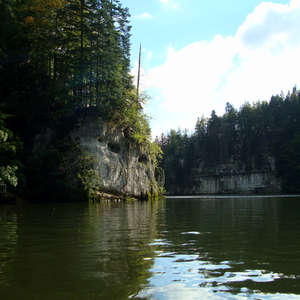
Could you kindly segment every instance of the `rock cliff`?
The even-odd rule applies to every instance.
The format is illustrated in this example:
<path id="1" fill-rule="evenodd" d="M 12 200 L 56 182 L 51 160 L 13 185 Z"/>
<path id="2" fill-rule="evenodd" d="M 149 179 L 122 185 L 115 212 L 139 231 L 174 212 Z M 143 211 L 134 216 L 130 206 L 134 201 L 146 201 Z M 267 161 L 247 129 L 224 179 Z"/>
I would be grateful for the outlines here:
<path id="1" fill-rule="evenodd" d="M 57 201 L 67 201 L 82 200 L 87 198 L 94 199 L 119 199 L 129 197 L 144 199 L 158 196 L 163 184 L 163 173 L 155 164 L 156 157 L 149 143 L 137 143 L 131 136 L 129 128 L 124 129 L 114 123 L 108 123 L 99 118 L 96 113 L 81 112 L 71 116 L 70 119 L 52 128 L 44 128 L 34 138 L 28 162 L 28 193 L 27 197 L 34 200 L 39 201 L 46 199 Z"/>
<path id="2" fill-rule="evenodd" d="M 145 198 L 151 196 L 158 195 L 159 191 L 159 185 L 155 177 L 155 166 L 148 149 L 144 146 L 133 142 L 127 135 L 126 131 L 117 126 L 106 123 L 94 116 L 87 116 L 80 120 L 75 128 L 71 133 L 72 140 L 78 143 L 82 153 L 93 158 L 93 168 L 99 177 L 99 185 L 97 188 L 100 195 L 104 192 L 108 194 L 127 196 L 131 196 L 139 198 Z"/>
<path id="3" fill-rule="evenodd" d="M 276 175 L 275 161 L 273 157 L 267 156 L 262 164 L 258 167 L 253 165 L 247 166 L 239 161 L 233 161 L 221 164 L 217 164 L 212 166 L 207 165 L 203 161 L 198 163 L 192 170 L 190 182 L 182 186 L 172 186 L 169 190 L 170 194 L 184 194 L 188 195 L 207 194 L 253 194 L 280 193 L 282 190 L 281 180 Z"/>

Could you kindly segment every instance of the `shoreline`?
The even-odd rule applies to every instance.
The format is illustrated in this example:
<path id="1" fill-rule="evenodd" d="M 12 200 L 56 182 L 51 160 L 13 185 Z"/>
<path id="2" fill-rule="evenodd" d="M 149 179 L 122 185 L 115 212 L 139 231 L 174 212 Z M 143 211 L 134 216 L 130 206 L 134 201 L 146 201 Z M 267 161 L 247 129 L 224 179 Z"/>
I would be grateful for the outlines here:
<path id="1" fill-rule="evenodd" d="M 299 195 L 295 194 L 282 194 L 260 195 L 238 195 L 234 194 L 236 195 L 181 195 L 169 196 L 165 196 L 165 198 L 170 199 L 217 199 L 226 199 L 233 198 L 237 199 L 242 198 L 297 198 L 299 197 L 300 199 L 300 193 Z"/>

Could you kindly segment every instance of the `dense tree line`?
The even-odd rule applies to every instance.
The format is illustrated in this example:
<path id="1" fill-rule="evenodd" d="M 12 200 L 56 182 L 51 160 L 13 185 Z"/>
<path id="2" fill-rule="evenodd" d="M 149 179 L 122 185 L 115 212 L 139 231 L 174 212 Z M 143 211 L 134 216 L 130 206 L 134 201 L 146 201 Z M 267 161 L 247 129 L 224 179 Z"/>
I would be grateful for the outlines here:
<path id="1" fill-rule="evenodd" d="M 150 129 L 129 73 L 130 61 L 130 29 L 128 8 L 123 8 L 119 0 L 0 0 L 0 135 L 1 149 L 0 168 L 13 167 L 12 174 L 16 175 L 16 163 L 11 164 L 2 150 L 4 142 L 8 142 L 5 133 L 9 133 L 11 143 L 15 143 L 13 135 L 22 146 L 13 151 L 21 173 L 18 187 L 42 184 L 33 179 L 41 177 L 39 172 L 42 168 L 48 177 L 53 173 L 53 167 L 61 159 L 60 154 L 67 146 L 61 142 L 73 125 L 76 115 L 84 113 L 94 113 L 106 121 L 126 129 L 130 138 L 140 143 L 145 142 L 150 143 Z M 32 162 L 30 157 L 35 137 L 48 128 L 53 129 L 58 135 L 52 149 L 40 155 L 43 164 Z M 1 174 L 0 180 L 9 183 Z"/>
<path id="2" fill-rule="evenodd" d="M 129 14 L 127 9 L 122 8 L 119 1 L 97 0 L 34 0 L 20 1 L 1 1 L 1 44 L 0 48 L 1 60 L 1 97 L 5 104 L 5 109 L 10 111 L 17 115 L 21 114 L 26 116 L 28 122 L 34 121 L 37 117 L 56 118 L 70 110 L 95 106 L 106 118 L 117 117 L 130 107 L 129 102 L 134 102 L 131 78 L 129 74 L 130 28 L 128 22 Z"/>
<path id="3" fill-rule="evenodd" d="M 193 168 L 198 167 L 202 164 L 206 170 L 213 170 L 215 166 L 222 164 L 238 163 L 243 171 L 263 170 L 268 163 L 269 156 L 275 158 L 277 175 L 282 179 L 284 192 L 300 192 L 300 92 L 295 89 L 286 96 L 281 95 L 273 96 L 269 102 L 258 102 L 254 104 L 246 103 L 238 110 L 227 102 L 224 115 L 219 117 L 213 110 L 209 118 L 199 118 L 196 123 L 194 132 L 190 135 L 186 131 L 172 130 L 167 134 L 155 140 L 162 148 L 164 156 L 160 163 L 166 174 L 166 187 L 167 191 L 172 185 L 186 186 L 192 183 Z"/>

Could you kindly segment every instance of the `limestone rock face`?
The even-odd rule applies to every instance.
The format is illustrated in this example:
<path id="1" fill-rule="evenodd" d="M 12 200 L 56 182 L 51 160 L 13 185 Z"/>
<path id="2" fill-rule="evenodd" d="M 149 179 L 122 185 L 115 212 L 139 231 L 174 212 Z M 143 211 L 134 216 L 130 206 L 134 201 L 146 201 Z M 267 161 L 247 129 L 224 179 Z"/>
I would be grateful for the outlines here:
<path id="1" fill-rule="evenodd" d="M 282 190 L 281 180 L 276 175 L 275 161 L 273 157 L 267 155 L 259 168 L 255 167 L 254 163 L 247 166 L 239 161 L 231 161 L 226 163 L 209 166 L 203 162 L 198 162 L 192 172 L 190 182 L 183 186 L 173 186 L 170 188 L 171 194 L 188 194 L 192 195 L 203 194 L 261 194 L 280 193 Z"/>
<path id="2" fill-rule="evenodd" d="M 82 152 L 93 157 L 94 165 L 94 169 L 98 172 L 100 180 L 100 185 L 99 190 L 105 192 L 137 197 L 142 198 L 150 194 L 157 194 L 159 189 L 155 177 L 155 167 L 148 152 L 142 146 L 132 142 L 126 137 L 126 133 L 121 128 L 111 126 L 95 117 L 89 116 L 79 122 L 77 128 L 71 132 L 72 139 L 78 143 Z"/>
<path id="3" fill-rule="evenodd" d="M 229 174 L 210 176 L 200 175 L 197 179 L 198 183 L 193 185 L 191 192 L 194 194 L 247 194 L 272 193 L 279 193 L 281 190 L 281 184 L 278 178 L 274 174 L 265 172 L 251 172 L 249 173 L 242 173 L 233 175 Z"/>

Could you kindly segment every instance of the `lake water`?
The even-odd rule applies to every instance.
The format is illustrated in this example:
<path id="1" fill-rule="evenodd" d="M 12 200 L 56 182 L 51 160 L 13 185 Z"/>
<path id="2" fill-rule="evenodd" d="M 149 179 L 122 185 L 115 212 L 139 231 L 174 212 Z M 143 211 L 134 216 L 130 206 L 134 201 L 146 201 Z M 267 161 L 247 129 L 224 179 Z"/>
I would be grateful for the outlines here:
<path id="1" fill-rule="evenodd" d="M 106 202 L 94 204 L 83 203 L 67 204 L 32 204 L 12 206 L 0 205 L 0 299 L 52 299 L 183 299 L 300 299 L 300 198 L 248 197 L 170 198 L 158 201 L 117 203 Z"/>

